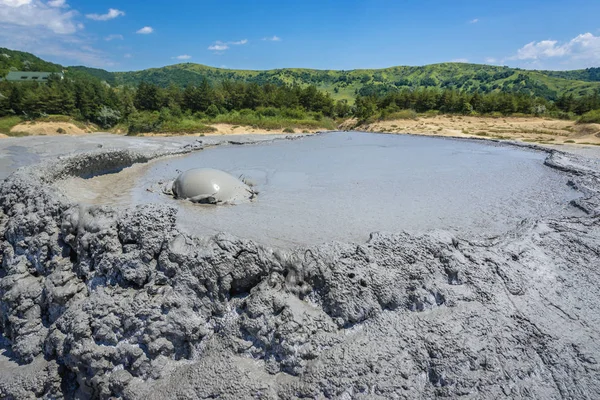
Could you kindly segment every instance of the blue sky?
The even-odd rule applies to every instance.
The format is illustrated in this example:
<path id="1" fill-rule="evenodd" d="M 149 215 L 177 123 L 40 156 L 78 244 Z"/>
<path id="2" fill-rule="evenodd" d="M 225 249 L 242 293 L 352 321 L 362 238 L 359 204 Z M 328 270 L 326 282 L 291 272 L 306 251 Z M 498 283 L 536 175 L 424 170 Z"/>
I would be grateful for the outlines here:
<path id="1" fill-rule="evenodd" d="M 45 59 L 67 65 L 87 65 L 115 71 L 144 69 L 189 61 L 213 66 L 240 69 L 266 69 L 290 67 L 330 69 L 380 68 L 398 65 L 420 65 L 451 61 L 482 63 L 541 69 L 571 69 L 600 66 L 600 2 L 593 0 L 547 1 L 531 0 L 478 1 L 472 0 L 445 1 L 377 0 L 315 1 L 233 0 L 111 1 L 71 0 L 0 0 L 0 46 L 31 52 Z"/>

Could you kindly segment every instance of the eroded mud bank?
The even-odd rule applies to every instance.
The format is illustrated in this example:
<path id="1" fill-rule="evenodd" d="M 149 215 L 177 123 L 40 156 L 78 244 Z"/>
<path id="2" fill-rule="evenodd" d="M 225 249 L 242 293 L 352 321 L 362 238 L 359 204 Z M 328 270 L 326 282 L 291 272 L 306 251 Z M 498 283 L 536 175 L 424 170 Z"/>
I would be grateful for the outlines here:
<path id="1" fill-rule="evenodd" d="M 49 183 L 66 175 L 82 175 L 141 162 L 161 154 L 112 151 L 77 156 L 21 169 L 4 181 L 0 192 L 2 243 L 0 328 L 5 351 L 0 361 L 0 397 L 17 398 L 173 398 L 429 398 L 435 396 L 559 398 L 600 398 L 600 303 L 597 299 L 600 259 L 600 174 L 594 161 L 557 152 L 550 154 L 545 164 L 566 174 L 585 197 L 574 201 L 587 215 L 524 221 L 507 235 L 491 240 L 475 240 L 437 231 L 426 234 L 373 234 L 366 244 L 333 243 L 290 250 L 275 250 L 227 234 L 201 239 L 184 235 L 176 228 L 176 208 L 146 204 L 124 210 L 104 206 L 79 207 L 53 189 Z"/>

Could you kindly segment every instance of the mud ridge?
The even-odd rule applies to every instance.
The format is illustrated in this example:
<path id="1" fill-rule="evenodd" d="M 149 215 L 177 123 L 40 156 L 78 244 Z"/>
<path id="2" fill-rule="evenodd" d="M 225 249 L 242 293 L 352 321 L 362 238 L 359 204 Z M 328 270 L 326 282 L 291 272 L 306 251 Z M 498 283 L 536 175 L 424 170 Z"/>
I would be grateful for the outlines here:
<path id="1" fill-rule="evenodd" d="M 69 175 L 83 176 L 113 170 L 161 156 L 201 149 L 200 144 L 172 152 L 98 151 L 22 168 L 4 181 L 0 190 L 1 267 L 0 272 L 0 344 L 4 350 L 0 358 L 0 398 L 231 398 L 429 398 L 437 396 L 493 399 L 501 397 L 549 398 L 600 398 L 600 302 L 595 294 L 600 280 L 600 174 L 589 159 L 551 151 L 545 164 L 569 174 L 573 185 L 585 194 L 578 204 L 588 216 L 525 221 L 504 237 L 475 241 L 438 230 L 424 235 L 373 233 L 365 244 L 330 243 L 291 250 L 269 248 L 225 233 L 206 238 L 186 236 L 176 229 L 176 208 L 147 205 L 121 211 L 107 206 L 82 207 L 52 189 L 51 182 Z"/>

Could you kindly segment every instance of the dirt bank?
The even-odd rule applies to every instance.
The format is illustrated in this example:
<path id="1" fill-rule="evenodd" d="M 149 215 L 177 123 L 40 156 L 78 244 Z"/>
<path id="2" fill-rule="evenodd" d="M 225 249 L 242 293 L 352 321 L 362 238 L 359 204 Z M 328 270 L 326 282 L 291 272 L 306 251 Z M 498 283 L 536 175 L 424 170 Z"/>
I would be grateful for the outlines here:
<path id="1" fill-rule="evenodd" d="M 404 133 L 460 137 L 473 137 L 516 140 L 528 142 L 560 144 L 567 143 L 600 145 L 600 124 L 577 124 L 573 121 L 555 120 L 531 117 L 503 117 L 497 118 L 442 115 L 444 116 L 420 117 L 416 119 L 406 119 L 374 122 L 356 127 L 357 122 L 355 119 L 346 121 L 340 128 L 345 129 L 358 129 L 373 132 L 381 132 Z"/>
<path id="2" fill-rule="evenodd" d="M 30 135 L 60 135 L 64 134 L 73 135 L 81 135 L 90 133 L 97 131 L 97 127 L 93 126 L 86 127 L 86 126 L 69 122 L 49 122 L 30 121 L 17 124 L 9 130 L 13 133 L 18 133 Z"/>
<path id="3" fill-rule="evenodd" d="M 0 187 L 1 268 L 0 273 L 0 342 L 5 352 L 0 357 L 0 397 L 97 398 L 153 399 L 172 398 L 431 398 L 436 396 L 478 398 L 600 398 L 600 303 L 595 296 L 600 279 L 595 266 L 600 264 L 600 175 L 597 161 L 557 152 L 551 154 L 545 164 L 564 172 L 585 196 L 575 204 L 587 212 L 585 217 L 559 217 L 548 220 L 525 220 L 506 236 L 477 241 L 437 231 L 422 235 L 374 233 L 366 244 L 332 243 L 286 251 L 270 248 L 223 233 L 210 238 L 189 237 L 175 227 L 175 208 L 148 205 L 120 211 L 107 206 L 81 207 L 53 190 L 50 183 L 63 177 L 117 168 L 176 151 L 155 150 L 144 152 L 102 150 L 20 169 Z"/>
<path id="4" fill-rule="evenodd" d="M 230 135 L 254 134 L 257 135 L 267 135 L 280 134 L 285 131 L 282 129 L 269 129 L 257 128 L 250 126 L 244 126 L 228 124 L 210 124 L 209 126 L 215 129 L 215 131 L 208 133 L 196 133 L 182 134 L 182 136 L 207 136 Z M 311 134 L 326 130 L 325 128 L 311 129 L 292 129 L 294 132 L 284 132 L 287 133 L 298 133 Z M 145 133 L 138 136 L 152 137 L 174 136 L 172 133 Z"/>

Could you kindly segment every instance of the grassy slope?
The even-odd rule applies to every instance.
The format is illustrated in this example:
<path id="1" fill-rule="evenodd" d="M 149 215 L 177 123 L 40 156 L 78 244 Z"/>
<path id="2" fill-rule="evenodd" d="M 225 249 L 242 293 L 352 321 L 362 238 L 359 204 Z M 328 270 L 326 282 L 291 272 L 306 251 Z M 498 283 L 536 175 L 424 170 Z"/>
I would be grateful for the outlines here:
<path id="1" fill-rule="evenodd" d="M 62 66 L 45 61 L 32 54 L 24 52 L 11 50 L 0 47 L 0 77 L 4 77 L 8 73 L 11 68 L 22 71 L 36 71 L 59 72 L 62 70 Z"/>
<path id="2" fill-rule="evenodd" d="M 302 69 L 292 68 L 261 71 L 221 69 L 192 63 L 185 63 L 140 71 L 112 73 L 104 70 L 79 66 L 69 68 L 70 74 L 86 74 L 107 82 L 112 85 L 130 84 L 135 85 L 144 80 L 166 87 L 171 84 L 182 86 L 197 84 L 204 78 L 215 84 L 225 80 L 264 83 L 309 85 L 314 84 L 319 88 L 328 92 L 336 99 L 345 99 L 352 102 L 356 94 L 380 93 L 389 90 L 424 87 L 449 88 L 470 91 L 513 91 L 532 94 L 552 99 L 563 93 L 572 93 L 577 96 L 589 93 L 594 90 L 600 90 L 600 68 L 569 71 L 534 71 L 495 66 L 457 63 L 446 63 L 415 67 L 401 66 L 382 69 L 369 69 L 342 71 Z M 0 48 L 0 76 L 5 75 L 10 68 L 50 71 L 60 71 L 62 66 L 46 62 L 32 54 Z"/>
<path id="3" fill-rule="evenodd" d="M 528 93 L 552 99 L 565 92 L 579 96 L 600 88 L 600 81 L 593 81 L 595 75 L 587 70 L 562 72 L 521 70 L 512 68 L 473 64 L 451 63 L 436 64 L 420 67 L 394 67 L 383 69 L 371 69 L 344 71 L 300 69 L 284 69 L 261 71 L 219 69 L 198 64 L 186 63 L 139 71 L 114 73 L 116 84 L 136 84 L 143 80 L 163 86 L 196 84 L 205 78 L 213 83 L 228 80 L 262 83 L 313 85 L 332 94 L 334 98 L 352 100 L 357 93 L 365 94 L 405 88 L 426 87 L 449 88 L 471 91 L 479 90 L 485 92 L 504 90 Z"/>

